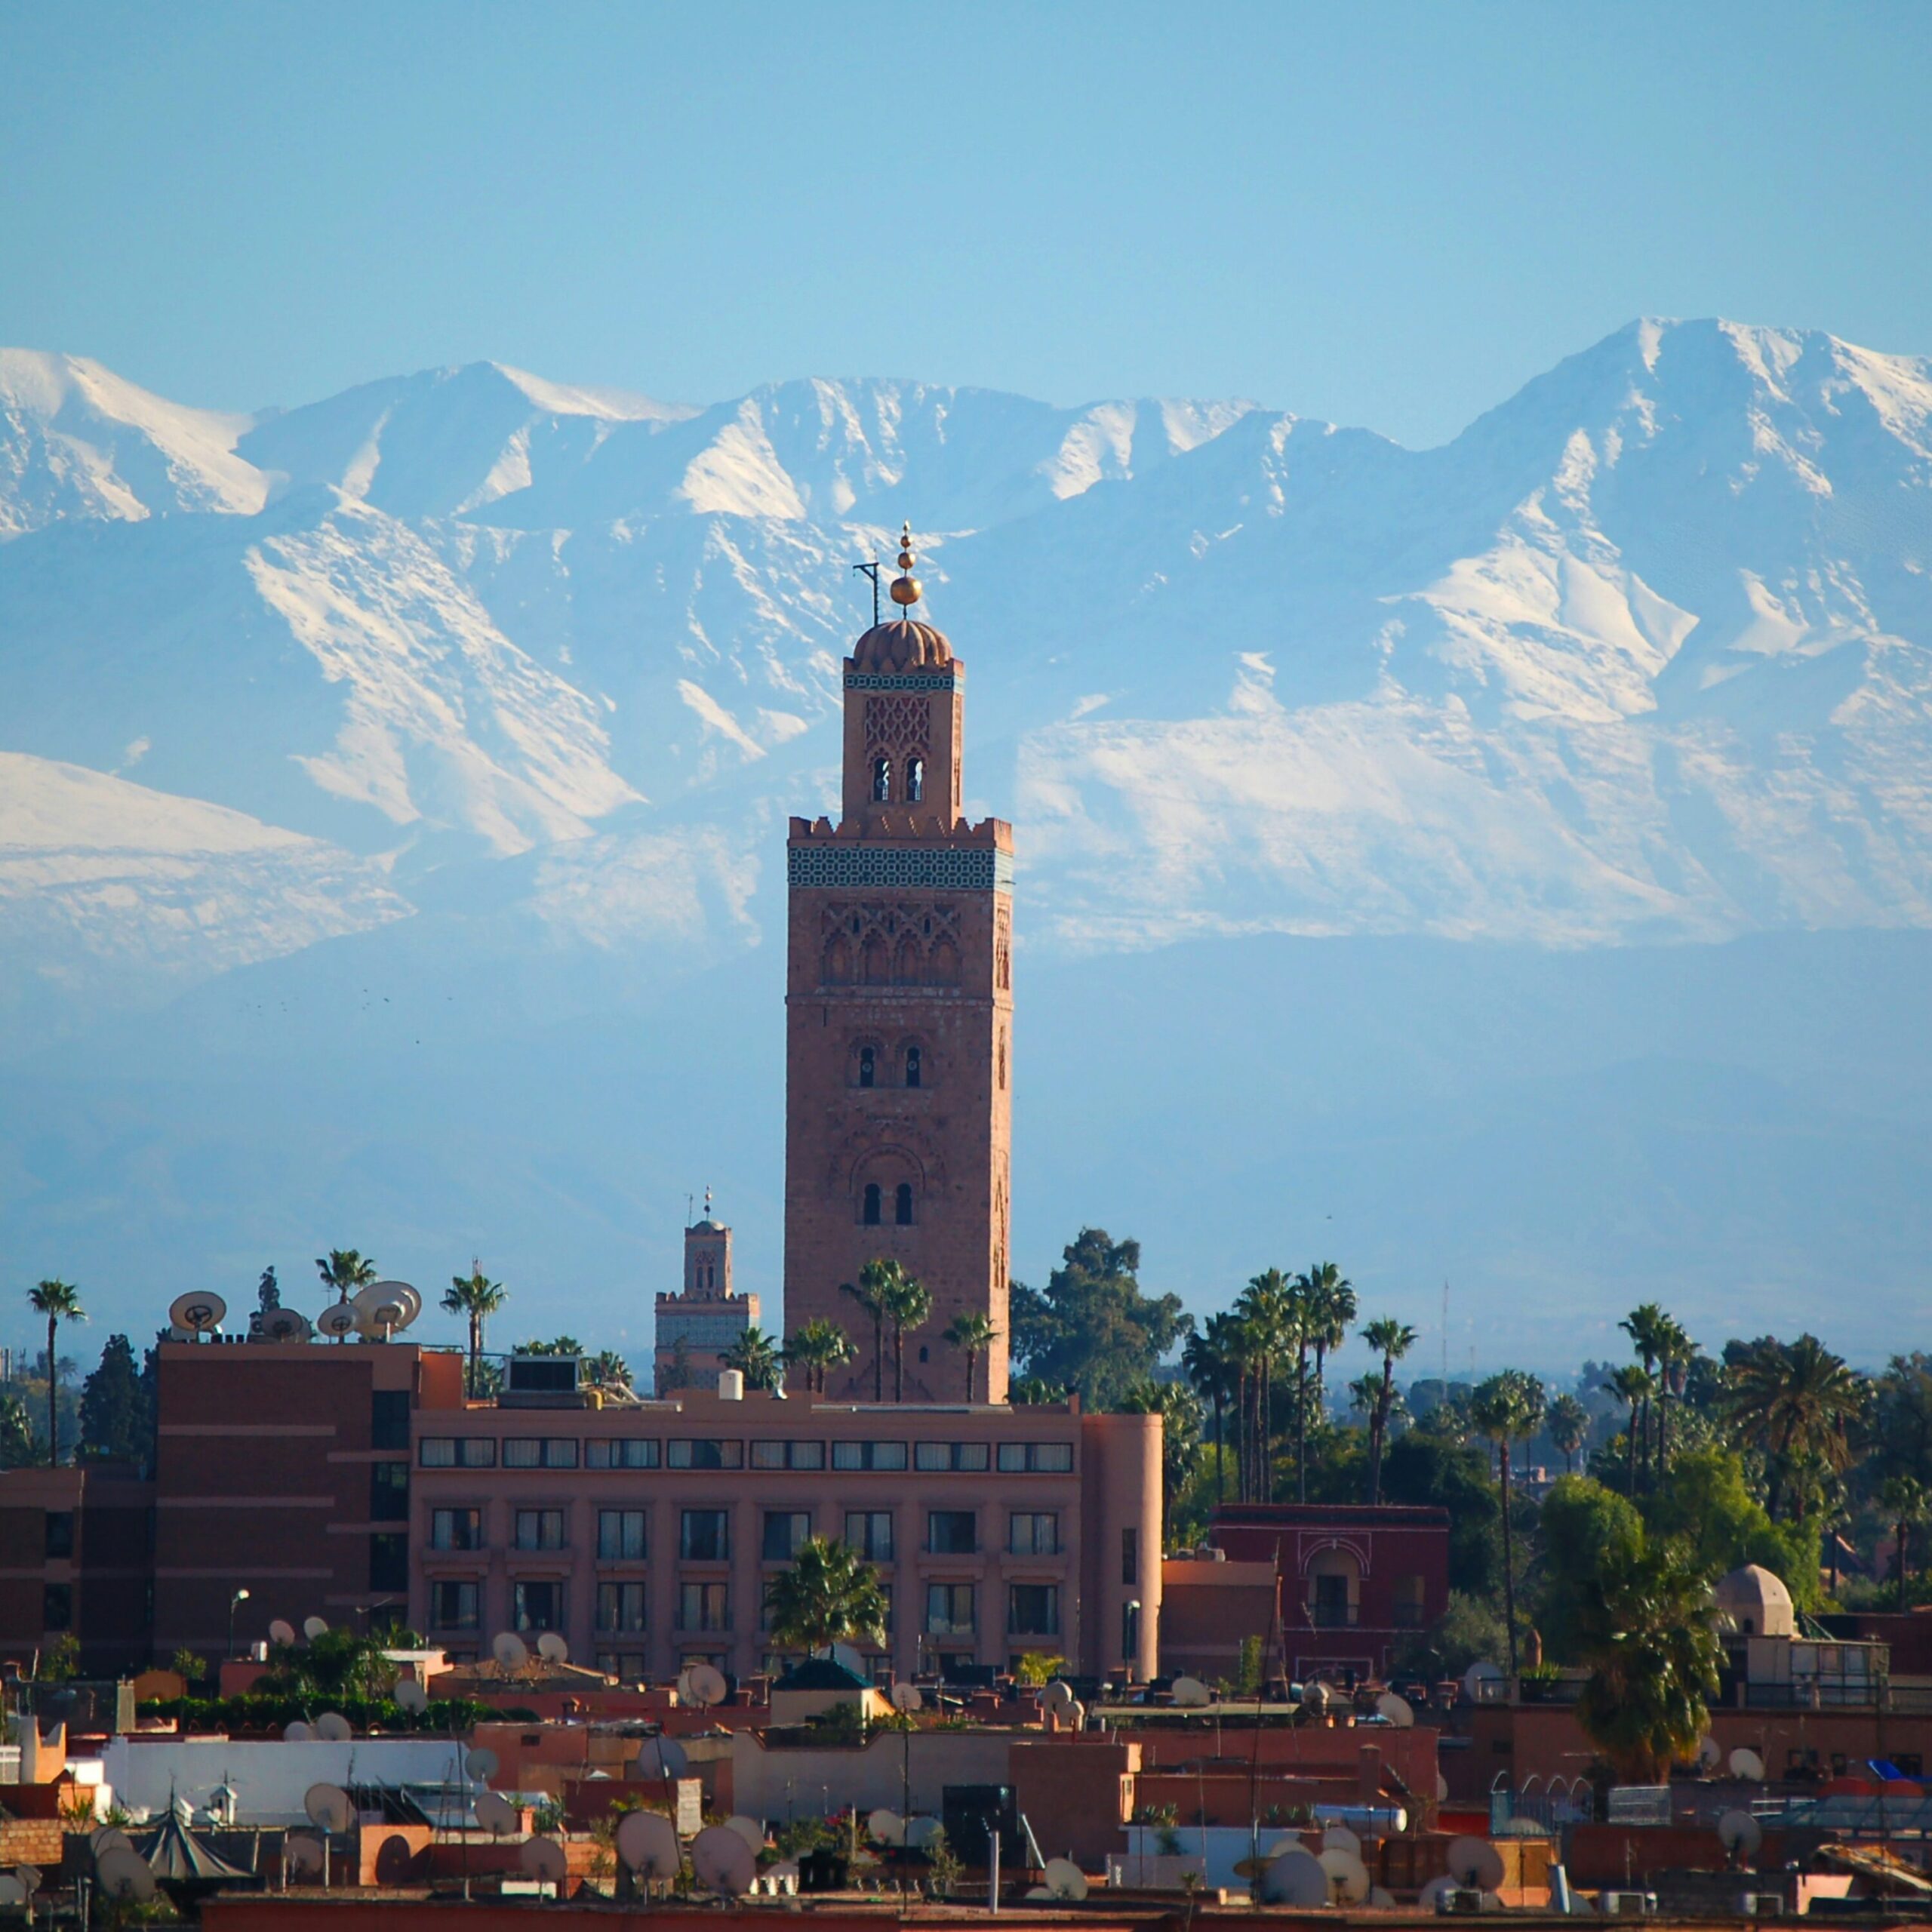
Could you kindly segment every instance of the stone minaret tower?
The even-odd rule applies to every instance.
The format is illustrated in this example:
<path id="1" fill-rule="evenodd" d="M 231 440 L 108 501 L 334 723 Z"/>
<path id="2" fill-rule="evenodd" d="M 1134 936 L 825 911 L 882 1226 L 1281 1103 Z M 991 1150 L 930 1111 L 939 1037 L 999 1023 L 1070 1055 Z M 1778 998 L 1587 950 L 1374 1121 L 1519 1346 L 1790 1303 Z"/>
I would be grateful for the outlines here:
<path id="1" fill-rule="evenodd" d="M 961 817 L 964 669 L 939 631 L 903 615 L 866 632 L 845 663 L 843 796 L 841 820 L 792 819 L 789 841 L 785 1316 L 788 1334 L 814 1315 L 834 1321 L 852 1338 L 855 1358 L 828 1384 L 832 1394 L 869 1400 L 874 1389 L 872 1326 L 841 1284 L 856 1281 L 868 1260 L 894 1258 L 932 1293 L 932 1318 L 905 1343 L 906 1399 L 959 1401 L 965 1396 L 965 1362 L 940 1337 L 962 1310 L 985 1313 L 999 1334 L 975 1377 L 975 1398 L 1004 1401 L 1008 1384 L 1012 829 L 996 819 L 970 826 Z M 908 532 L 890 595 L 903 611 L 920 598 Z M 884 1392 L 894 1389 L 888 1333 Z"/>

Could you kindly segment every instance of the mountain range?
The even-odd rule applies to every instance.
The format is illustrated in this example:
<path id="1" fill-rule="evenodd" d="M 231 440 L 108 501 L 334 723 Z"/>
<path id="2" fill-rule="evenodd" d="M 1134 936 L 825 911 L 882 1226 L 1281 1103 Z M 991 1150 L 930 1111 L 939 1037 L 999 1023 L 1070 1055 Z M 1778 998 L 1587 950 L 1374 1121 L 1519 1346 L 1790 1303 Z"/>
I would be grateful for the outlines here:
<path id="1" fill-rule="evenodd" d="M 1017 823 L 1022 1021 L 1015 1252 L 1036 1273 L 1082 1219 L 1134 1220 L 1155 1278 L 1202 1305 L 1333 1232 L 1362 1285 L 1429 1326 L 1444 1273 L 1469 1284 L 1447 1342 L 1481 1341 L 1497 1295 L 1531 1298 L 1522 1346 L 1578 1353 L 1641 1263 L 1706 1327 L 1838 1322 L 1844 1346 L 1880 1349 L 1922 1274 L 1927 1128 L 1922 988 L 1932 873 L 1932 365 L 1797 331 L 1646 320 L 1570 358 L 1433 451 L 1232 400 L 1048 404 L 904 380 L 798 380 L 700 408 L 480 365 L 392 378 L 303 407 L 235 416 L 167 402 L 83 358 L 0 350 L 0 1076 L 14 1091 L 0 1149 L 20 1270 L 89 1274 L 139 1322 L 155 1296 L 353 1241 L 429 1280 L 479 1253 L 641 1349 L 688 1189 L 729 1177 L 748 1277 L 776 1318 L 778 995 L 784 819 L 834 798 L 839 660 L 871 609 L 856 562 L 888 555 L 902 517 L 918 531 L 927 608 L 968 664 L 967 809 Z M 1815 1300 L 1848 1266 L 1869 1289 L 1856 1309 Z M 1684 1134 L 1723 1154 L 1687 1194 Z"/>

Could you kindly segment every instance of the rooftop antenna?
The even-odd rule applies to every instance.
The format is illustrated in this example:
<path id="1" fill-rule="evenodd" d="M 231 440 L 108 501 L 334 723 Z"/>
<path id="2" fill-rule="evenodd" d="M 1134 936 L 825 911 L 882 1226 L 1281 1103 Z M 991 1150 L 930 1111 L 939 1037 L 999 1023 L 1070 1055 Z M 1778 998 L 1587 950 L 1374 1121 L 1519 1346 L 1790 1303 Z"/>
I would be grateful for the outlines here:
<path id="1" fill-rule="evenodd" d="M 704 1191 L 705 1209 L 705 1218 L 707 1222 L 712 1221 L 712 1217 L 713 1195 L 712 1188 L 708 1183 Z"/>
<path id="2" fill-rule="evenodd" d="M 1448 1384 L 1449 1312 L 1450 1284 L 1445 1277 L 1442 1291 L 1441 1374 L 1444 1397 L 1446 1401 Z"/>
<path id="3" fill-rule="evenodd" d="M 880 621 L 879 594 L 880 591 L 879 574 L 881 566 L 877 559 L 869 561 L 855 564 L 851 567 L 854 573 L 866 575 L 870 580 L 872 588 L 873 613 L 873 626 L 876 629 Z"/>

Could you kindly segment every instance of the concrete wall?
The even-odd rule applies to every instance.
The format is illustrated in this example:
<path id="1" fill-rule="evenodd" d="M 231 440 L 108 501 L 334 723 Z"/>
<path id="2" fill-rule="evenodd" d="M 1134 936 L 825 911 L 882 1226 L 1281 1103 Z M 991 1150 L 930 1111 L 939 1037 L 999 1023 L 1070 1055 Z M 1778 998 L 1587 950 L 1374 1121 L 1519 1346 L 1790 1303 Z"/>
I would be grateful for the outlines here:
<path id="1" fill-rule="evenodd" d="M 462 1741 L 436 1738 L 359 1738 L 345 1742 L 249 1742 L 214 1737 L 146 1741 L 119 1734 L 110 1740 L 103 1756 L 104 1779 L 122 1803 L 135 1813 L 162 1810 L 174 1795 L 204 1810 L 217 1786 L 227 1783 L 238 1794 L 238 1823 L 266 1826 L 306 1823 L 304 1795 L 316 1783 L 346 1783 L 352 1777 L 367 1782 L 435 1783 L 459 1778 Z"/>
<path id="2" fill-rule="evenodd" d="M 1008 1783 L 1012 1733 L 977 1730 L 881 1734 L 863 1748 L 768 1749 L 754 1732 L 734 1733 L 732 1742 L 733 1803 L 737 1812 L 780 1824 L 794 1817 L 820 1817 L 855 1804 L 866 1810 L 883 1807 L 901 1812 L 940 1814 L 946 1786 Z"/>

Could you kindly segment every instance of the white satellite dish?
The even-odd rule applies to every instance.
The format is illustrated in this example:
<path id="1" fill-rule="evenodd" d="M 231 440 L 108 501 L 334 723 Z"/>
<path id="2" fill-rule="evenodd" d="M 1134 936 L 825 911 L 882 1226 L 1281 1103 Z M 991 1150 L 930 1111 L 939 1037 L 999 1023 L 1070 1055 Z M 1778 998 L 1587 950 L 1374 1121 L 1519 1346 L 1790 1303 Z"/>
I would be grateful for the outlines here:
<path id="1" fill-rule="evenodd" d="M 618 1857 L 629 1869 L 643 1878 L 669 1881 L 677 1878 L 682 1857 L 672 1821 L 659 1813 L 638 1810 L 624 1814 L 617 1824 L 614 1842 Z"/>
<path id="2" fill-rule="evenodd" d="M 525 1872 L 539 1881 L 560 1887 L 568 1875 L 568 1865 L 565 1848 L 553 1838 L 534 1836 L 523 1842 L 518 1853 L 519 1863 Z"/>
<path id="3" fill-rule="evenodd" d="M 103 1826 L 97 1828 L 90 1834 L 89 1842 L 91 1851 L 97 1860 L 115 1848 L 132 1850 L 131 1842 L 123 1831 L 118 1827 Z"/>
<path id="4" fill-rule="evenodd" d="M 284 1845 L 284 1863 L 287 1870 L 298 1875 L 317 1874 L 323 1871 L 325 1862 L 324 1849 L 321 1841 L 306 1832 L 293 1832 L 286 1835 Z"/>
<path id="5" fill-rule="evenodd" d="M 1412 1727 L 1415 1721 L 1414 1709 L 1407 1700 L 1398 1694 L 1391 1691 L 1381 1694 L 1377 1700 L 1377 1710 L 1392 1727 L 1401 1728 Z"/>
<path id="6" fill-rule="evenodd" d="M 721 1897 L 737 1897 L 749 1890 L 756 1872 L 756 1857 L 743 1838 L 727 1825 L 706 1827 L 693 1840 L 690 1860 L 697 1882 L 707 1890 Z"/>
<path id="7" fill-rule="evenodd" d="M 685 1674 L 688 1683 L 688 1694 L 692 1702 L 700 1707 L 707 1708 L 721 1703 L 728 1694 L 728 1687 L 722 1675 L 713 1665 L 701 1663 L 691 1666 Z"/>
<path id="8" fill-rule="evenodd" d="M 1464 1688 L 1472 1701 L 1480 1700 L 1484 1694 L 1482 1686 L 1504 1681 L 1504 1672 L 1494 1663 L 1484 1660 L 1471 1663 L 1464 1674 L 1463 1681 Z"/>
<path id="9" fill-rule="evenodd" d="M 1308 1908 L 1329 1904 L 1331 1896 L 1330 1878 L 1320 1862 L 1304 1849 L 1295 1848 L 1281 1853 L 1264 1866 L 1259 1882 L 1261 1898 L 1265 1903 Z"/>
<path id="10" fill-rule="evenodd" d="M 683 1777 L 688 1767 L 688 1755 L 678 1740 L 660 1734 L 643 1740 L 636 1761 L 636 1775 L 641 1777 L 674 1780 Z"/>
<path id="11" fill-rule="evenodd" d="M 257 1339 L 275 1343 L 306 1342 L 312 1330 L 308 1319 L 299 1310 L 285 1306 L 266 1312 L 260 1318 Z"/>
<path id="12" fill-rule="evenodd" d="M 1049 1682 L 1041 1692 L 1040 1703 L 1042 1711 L 1065 1713 L 1075 1701 L 1072 1687 L 1063 1680 L 1057 1678 Z"/>
<path id="13" fill-rule="evenodd" d="M 330 1627 L 326 1620 L 318 1616 L 312 1616 L 305 1620 L 303 1626 L 303 1635 L 311 1644 L 328 1633 Z"/>
<path id="14" fill-rule="evenodd" d="M 547 1630 L 539 1636 L 537 1646 L 540 1657 L 552 1663 L 561 1664 L 567 1662 L 569 1656 L 569 1646 L 567 1640 L 561 1632 Z"/>
<path id="15" fill-rule="evenodd" d="M 1331 1824 L 1324 1829 L 1323 1838 L 1323 1851 L 1339 1850 L 1359 1857 L 1361 1840 L 1353 1830 L 1345 1825 Z"/>
<path id="16" fill-rule="evenodd" d="M 411 1284 L 398 1281 L 380 1281 L 366 1289 L 357 1298 L 359 1302 L 365 1295 L 371 1298 L 371 1306 L 395 1307 L 397 1317 L 391 1325 L 398 1331 L 409 1326 L 420 1315 L 423 1304 L 420 1294 Z"/>
<path id="17" fill-rule="evenodd" d="M 313 1729 L 307 1722 L 297 1719 L 291 1721 L 285 1726 L 283 1734 L 284 1740 L 291 1743 L 301 1743 L 312 1740 L 315 1735 Z"/>
<path id="18" fill-rule="evenodd" d="M 764 1850 L 767 1835 L 761 1822 L 738 1813 L 725 1820 L 725 1828 L 734 1832 L 743 1838 L 755 1854 Z"/>
<path id="19" fill-rule="evenodd" d="M 1366 1902 L 1372 1910 L 1388 1910 L 1395 1909 L 1396 1902 L 1392 1894 L 1380 1886 L 1371 1885 Z"/>
<path id="20" fill-rule="evenodd" d="M 228 1309 L 224 1298 L 211 1291 L 189 1291 L 175 1298 L 169 1309 L 171 1323 L 198 1337 L 217 1331 Z"/>
<path id="21" fill-rule="evenodd" d="M 1715 1771 L 1722 1764 L 1724 1755 L 1721 1747 L 1713 1737 L 1707 1734 L 1700 1740 L 1696 1752 L 1696 1762 L 1700 1769 L 1707 1772 Z"/>
<path id="22" fill-rule="evenodd" d="M 1438 1771 L 1436 1777 L 1436 1798 L 1438 1803 L 1447 1801 L 1451 1795 L 1446 1775 Z"/>
<path id="23" fill-rule="evenodd" d="M 1740 1808 L 1725 1811 L 1717 1824 L 1718 1835 L 1727 1852 L 1748 1858 L 1755 1854 L 1762 1843 L 1763 1832 L 1761 1823 L 1749 1811 Z"/>
<path id="24" fill-rule="evenodd" d="M 1044 1871 L 1044 1885 L 1050 1897 L 1056 1900 L 1078 1902 L 1088 1896 L 1088 1881 L 1078 1865 L 1069 1859 L 1057 1857 L 1048 1860 Z"/>
<path id="25" fill-rule="evenodd" d="M 153 1872 L 146 1860 L 138 1853 L 115 1851 L 104 1860 L 96 1861 L 98 1883 L 111 1897 L 145 1903 L 154 1898 L 156 1889 Z"/>
<path id="26" fill-rule="evenodd" d="M 508 1797 L 492 1790 L 479 1793 L 473 1807 L 478 1826 L 497 1835 L 516 1830 L 520 1823 L 519 1809 Z"/>
<path id="27" fill-rule="evenodd" d="M 337 1743 L 349 1741 L 353 1736 L 352 1727 L 345 1716 L 337 1712 L 327 1712 L 316 1720 L 314 1727 L 314 1735 L 318 1740 Z"/>
<path id="28" fill-rule="evenodd" d="M 1181 1675 L 1174 1678 L 1171 1684 L 1171 1694 L 1174 1705 L 1180 1708 L 1194 1709 L 1204 1707 L 1211 1701 L 1211 1694 L 1206 1684 L 1197 1678 L 1189 1675 Z"/>
<path id="29" fill-rule="evenodd" d="M 918 1814 L 908 1819 L 904 1829 L 903 1842 L 910 1849 L 923 1849 L 941 1829 L 941 1820 L 928 1814 Z"/>
<path id="30" fill-rule="evenodd" d="M 869 1836 L 876 1842 L 888 1844 L 902 1844 L 904 1840 L 905 1822 L 900 1814 L 888 1807 L 881 1807 L 870 1811 L 867 1820 L 867 1829 Z"/>
<path id="31" fill-rule="evenodd" d="M 529 1656 L 528 1647 L 522 1638 L 513 1632 L 506 1631 L 497 1635 L 492 1642 L 492 1655 L 497 1665 L 506 1672 L 520 1670 L 528 1664 Z"/>
<path id="32" fill-rule="evenodd" d="M 427 1691 L 423 1684 L 413 1679 L 399 1681 L 393 1691 L 393 1700 L 401 1710 L 411 1715 L 418 1715 L 425 1710 L 429 1700 Z"/>
<path id="33" fill-rule="evenodd" d="M 1417 1906 L 1425 1912 L 1439 1912 L 1443 1909 L 1442 1902 L 1447 1894 L 1458 1888 L 1453 1878 L 1443 1875 L 1432 1879 L 1419 1890 L 1417 1899 Z"/>
<path id="34" fill-rule="evenodd" d="M 43 1875 L 38 1868 L 30 1864 L 23 1863 L 15 1868 L 14 1875 L 26 1894 L 30 1897 L 41 1888 Z"/>
<path id="35" fill-rule="evenodd" d="M 1452 1839 L 1446 1850 L 1445 1860 L 1448 1872 L 1461 1887 L 1494 1892 L 1503 1884 L 1505 1874 L 1503 1860 L 1494 1844 L 1486 1839 L 1463 1835 Z"/>
<path id="36" fill-rule="evenodd" d="M 18 1906 L 24 1904 L 29 1895 L 27 1889 L 15 1875 L 9 1873 L 0 1873 L 0 1906 Z"/>
<path id="37" fill-rule="evenodd" d="M 499 1761 L 497 1753 L 486 1747 L 475 1747 L 466 1752 L 463 1767 L 469 1777 L 486 1783 L 499 1770 Z"/>
<path id="38" fill-rule="evenodd" d="M 907 1714 L 916 1712 L 924 1707 L 924 1696 L 918 1685 L 909 1681 L 894 1682 L 891 1692 L 891 1700 L 895 1709 Z"/>
<path id="39" fill-rule="evenodd" d="M 1738 1747 L 1730 1753 L 1728 1764 L 1732 1774 L 1740 1779 L 1752 1782 L 1762 1782 L 1765 1774 L 1763 1761 L 1758 1752 L 1747 1747 Z"/>
<path id="40" fill-rule="evenodd" d="M 315 1326 L 318 1333 L 329 1338 L 340 1340 L 355 1330 L 358 1324 L 356 1312 L 349 1303 L 340 1303 L 325 1309 L 316 1318 Z"/>
<path id="41" fill-rule="evenodd" d="M 1341 1848 L 1325 1849 L 1316 1860 L 1327 1879 L 1333 1895 L 1340 1902 L 1357 1904 L 1366 1898 L 1371 1882 L 1365 1867 L 1356 1853 Z"/>
<path id="42" fill-rule="evenodd" d="M 297 1641 L 296 1629 L 287 1620 L 278 1618 L 271 1621 L 268 1627 L 268 1635 L 270 1643 L 285 1647 L 293 1647 Z"/>
<path id="43" fill-rule="evenodd" d="M 309 1787 L 304 1797 L 304 1812 L 313 1825 L 333 1835 L 346 1832 L 355 1819 L 353 1808 L 347 1794 L 338 1786 L 321 1782 Z"/>

